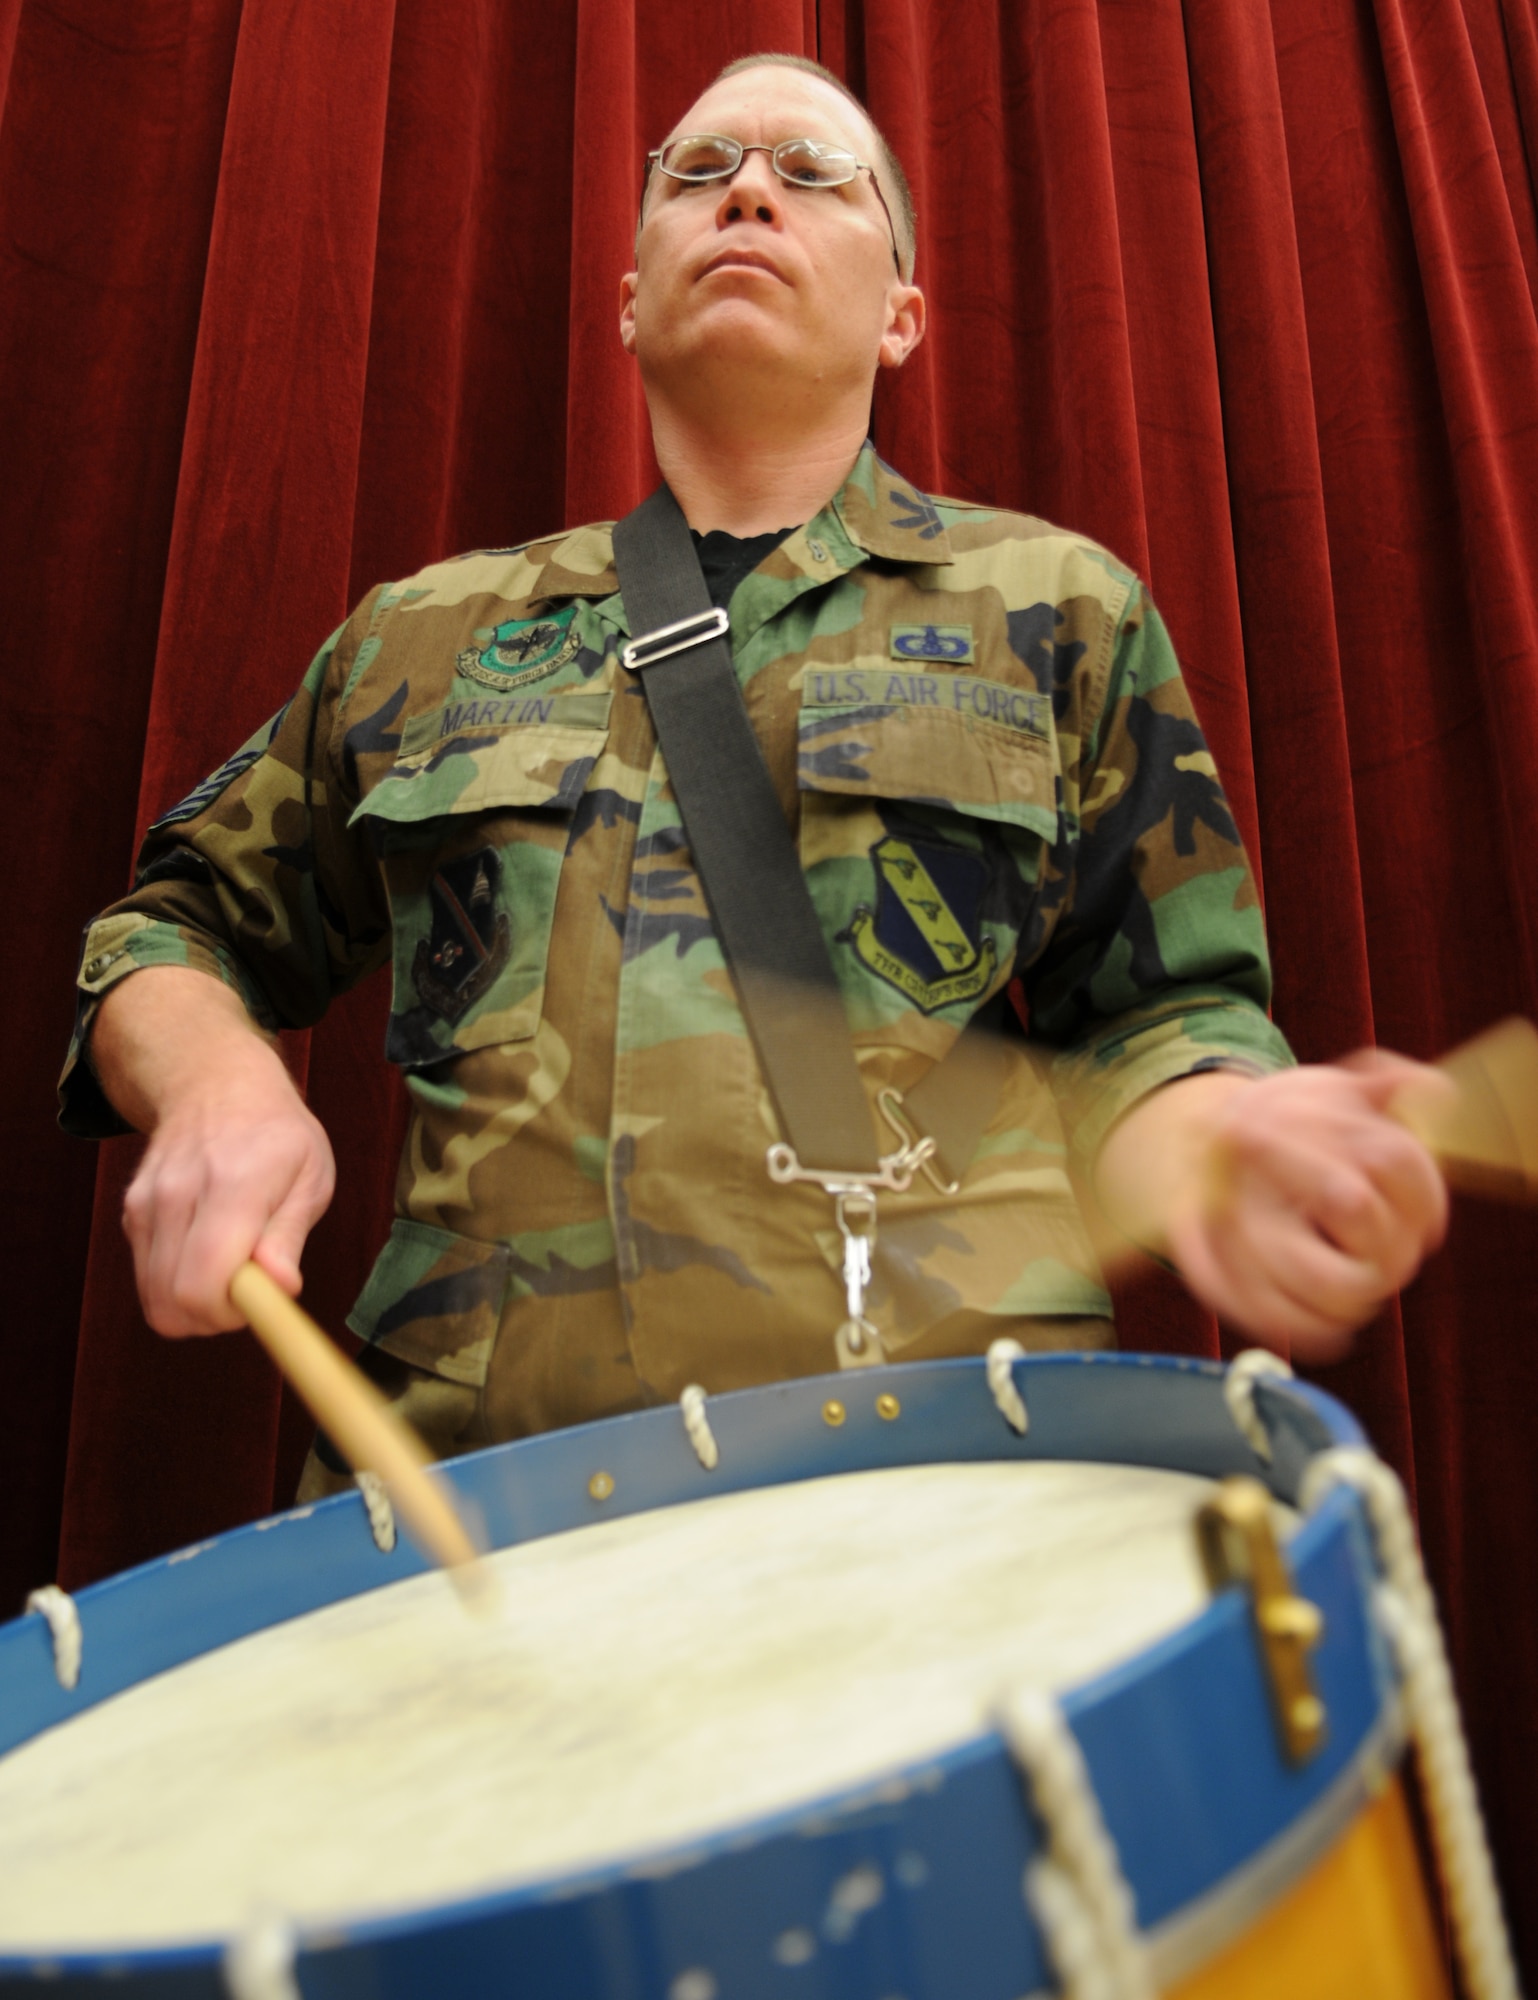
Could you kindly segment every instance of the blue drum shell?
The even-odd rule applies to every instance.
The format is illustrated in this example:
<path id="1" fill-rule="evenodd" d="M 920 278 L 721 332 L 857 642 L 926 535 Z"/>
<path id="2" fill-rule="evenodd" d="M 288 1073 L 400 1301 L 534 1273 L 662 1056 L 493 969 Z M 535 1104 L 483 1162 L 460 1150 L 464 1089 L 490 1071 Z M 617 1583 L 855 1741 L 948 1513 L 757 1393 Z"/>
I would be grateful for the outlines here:
<path id="1" fill-rule="evenodd" d="M 791 1813 L 743 1824 L 684 1852 L 646 1853 L 586 1877 L 528 1884 L 471 1900 L 297 1934 L 293 1986 L 309 2000 L 441 2000 L 441 1996 L 517 1995 L 519 2000 L 1017 2000 L 1054 1984 L 1021 1884 L 1041 1841 L 1022 1780 L 999 1735 L 988 1731 L 860 1793 L 809 1799 Z M 1029 1357 L 1014 1366 L 1031 1424 L 1018 1438 L 994 1407 L 980 1359 L 910 1364 L 770 1385 L 709 1400 L 720 1465 L 704 1471 L 672 1406 L 520 1441 L 452 1461 L 442 1470 L 500 1548 L 607 1518 L 740 1490 L 897 1465 L 994 1460 L 1079 1460 L 1258 1478 L 1289 1503 L 1316 1452 L 1364 1440 L 1344 1407 L 1301 1382 L 1261 1380 L 1254 1401 L 1274 1447 L 1263 1464 L 1228 1415 L 1219 1366 L 1170 1358 L 1080 1354 Z M 1295 1589 L 1323 1611 L 1324 1636 L 1311 1661 L 1329 1721 L 1323 1750 L 1297 1766 L 1282 1751 L 1247 1599 L 1229 1589 L 1184 1628 L 1060 1698 L 1086 1759 L 1162 1981 L 1189 1969 L 1232 1932 L 1236 1907 L 1283 1888 L 1380 1780 L 1398 1747 L 1396 1684 L 1368 1610 L 1375 1574 L 1361 1503 L 1344 1487 L 1331 1494 L 1288 1544 Z M 360 1497 L 349 1494 L 226 1534 L 79 1592 L 84 1637 L 83 1670 L 73 1692 L 58 1686 L 47 1627 L 35 1614 L 0 1627 L 0 1754 L 120 1691 L 252 1632 L 422 1571 L 424 1559 L 403 1541 L 387 1556 L 373 1545 Z M 132 1952 L 0 1957 L 0 1991 L 226 1997 L 222 1939 Z M 613 1479 L 612 1495 L 595 1501 L 587 1483 L 601 1469 Z M 877 1414 L 880 1396 L 900 1399 L 898 1421 Z M 824 1420 L 830 1398 L 844 1406 L 843 1422 Z"/>

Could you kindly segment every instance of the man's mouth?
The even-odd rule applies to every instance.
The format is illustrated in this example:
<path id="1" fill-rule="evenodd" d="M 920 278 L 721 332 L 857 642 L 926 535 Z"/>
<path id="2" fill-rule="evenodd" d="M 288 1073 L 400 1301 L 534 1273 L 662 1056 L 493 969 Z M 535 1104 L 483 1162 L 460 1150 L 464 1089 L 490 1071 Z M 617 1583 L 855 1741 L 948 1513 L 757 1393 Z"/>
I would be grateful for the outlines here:
<path id="1" fill-rule="evenodd" d="M 758 252 L 746 249 L 731 249 L 720 252 L 705 265 L 699 274 L 701 278 L 721 270 L 738 269 L 757 269 L 786 283 L 783 274 L 772 260 Z"/>

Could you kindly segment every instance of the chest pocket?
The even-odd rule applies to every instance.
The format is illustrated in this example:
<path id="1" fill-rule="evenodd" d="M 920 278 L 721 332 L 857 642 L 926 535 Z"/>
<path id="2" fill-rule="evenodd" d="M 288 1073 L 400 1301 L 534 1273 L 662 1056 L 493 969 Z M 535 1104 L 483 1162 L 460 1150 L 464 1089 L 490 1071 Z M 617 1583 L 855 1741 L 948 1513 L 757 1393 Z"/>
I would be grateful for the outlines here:
<path id="1" fill-rule="evenodd" d="M 1011 976 L 1017 946 L 1039 895 L 1043 855 L 1057 834 L 1057 748 L 1048 697 L 980 677 L 878 670 L 807 670 L 797 724 L 802 860 L 855 1026 L 875 1028 L 910 1007 L 962 1023 Z"/>
<path id="2" fill-rule="evenodd" d="M 473 1049 L 530 1038 L 539 1027 L 559 878 L 573 812 L 605 747 L 610 695 L 599 691 L 526 702 L 531 720 L 502 723 L 510 703 L 455 702 L 406 724 L 395 766 L 354 811 L 353 823 L 370 827 L 385 875 L 393 932 L 393 998 L 385 1053 L 404 1067 L 423 1067 Z"/>

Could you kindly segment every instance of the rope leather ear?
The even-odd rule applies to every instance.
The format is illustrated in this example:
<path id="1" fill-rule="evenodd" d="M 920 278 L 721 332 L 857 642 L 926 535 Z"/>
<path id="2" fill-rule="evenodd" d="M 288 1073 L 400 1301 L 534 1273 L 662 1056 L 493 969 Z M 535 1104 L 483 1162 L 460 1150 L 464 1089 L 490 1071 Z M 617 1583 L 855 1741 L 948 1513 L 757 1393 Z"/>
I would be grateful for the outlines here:
<path id="1" fill-rule="evenodd" d="M 56 1585 L 46 1585 L 32 1591 L 26 1599 L 25 1612 L 41 1615 L 48 1626 L 53 1652 L 56 1677 L 61 1687 L 70 1691 L 78 1685 L 83 1655 L 83 1634 L 79 1613 L 72 1597 Z"/>

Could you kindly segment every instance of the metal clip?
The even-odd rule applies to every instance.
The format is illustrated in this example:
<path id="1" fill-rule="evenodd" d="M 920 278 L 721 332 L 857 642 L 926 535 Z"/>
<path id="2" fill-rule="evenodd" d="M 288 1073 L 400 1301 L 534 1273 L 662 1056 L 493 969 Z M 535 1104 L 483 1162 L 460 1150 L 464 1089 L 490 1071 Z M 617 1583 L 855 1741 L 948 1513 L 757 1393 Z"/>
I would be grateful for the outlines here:
<path id="1" fill-rule="evenodd" d="M 723 635 L 729 630 L 729 619 L 725 609 L 715 608 L 707 612 L 692 615 L 630 640 L 620 650 L 621 663 L 628 671 L 636 672 L 665 658 Z"/>
<path id="2" fill-rule="evenodd" d="M 876 1365 L 886 1359 L 879 1331 L 865 1313 L 865 1301 L 872 1274 L 871 1250 L 876 1237 L 877 1203 L 875 1192 L 865 1186 L 849 1186 L 834 1190 L 836 1220 L 844 1242 L 843 1271 L 848 1316 L 835 1335 L 836 1354 L 841 1368 Z"/>
<path id="3" fill-rule="evenodd" d="M 876 1174 L 803 1168 L 793 1147 L 783 1141 L 770 1147 L 765 1158 L 770 1178 L 781 1186 L 806 1181 L 820 1186 L 834 1201 L 837 1223 L 844 1240 L 843 1268 L 848 1316 L 835 1334 L 835 1349 L 840 1368 L 880 1365 L 887 1359 L 878 1327 L 865 1314 L 864 1303 L 871 1276 L 871 1249 L 876 1237 L 877 1190 L 905 1192 L 933 1152 L 935 1143 L 927 1137 L 901 1151 L 882 1158 Z"/>
<path id="4" fill-rule="evenodd" d="M 883 1190 L 900 1193 L 909 1190 L 915 1172 L 919 1171 L 935 1150 L 935 1142 L 925 1137 L 916 1144 L 881 1158 L 875 1174 L 848 1170 L 828 1170 L 802 1167 L 793 1146 L 779 1141 L 767 1150 L 766 1163 L 769 1176 L 776 1184 L 785 1185 L 802 1182 L 815 1183 L 836 1199 L 842 1193 L 864 1190 Z"/>
<path id="5" fill-rule="evenodd" d="M 935 1163 L 938 1151 L 936 1142 L 931 1138 L 920 1134 L 908 1115 L 902 1095 L 893 1086 L 885 1086 L 877 1093 L 877 1104 L 889 1127 L 903 1143 L 907 1156 L 913 1158 L 923 1175 L 939 1193 L 949 1196 L 960 1192 L 960 1181 L 943 1179 Z"/>
<path id="6" fill-rule="evenodd" d="M 1269 1494 L 1259 1482 L 1240 1475 L 1223 1479 L 1215 1495 L 1197 1511 L 1196 1526 L 1198 1546 L 1208 1584 L 1213 1593 L 1236 1583 L 1247 1587 L 1284 1749 L 1292 1763 L 1304 1763 L 1324 1745 L 1327 1725 L 1326 1710 L 1314 1687 L 1307 1655 L 1323 1634 L 1323 1616 L 1315 1604 L 1294 1594 L 1291 1579 L 1272 1527 Z"/>

